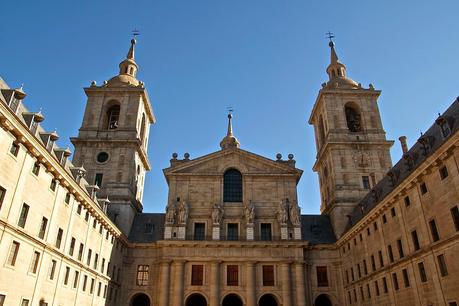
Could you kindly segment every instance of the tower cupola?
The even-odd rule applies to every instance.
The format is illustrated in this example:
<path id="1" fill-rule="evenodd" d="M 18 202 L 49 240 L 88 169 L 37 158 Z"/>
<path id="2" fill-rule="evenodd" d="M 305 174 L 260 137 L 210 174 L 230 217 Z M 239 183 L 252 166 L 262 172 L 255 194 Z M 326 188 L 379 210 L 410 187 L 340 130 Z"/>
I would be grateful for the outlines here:
<path id="1" fill-rule="evenodd" d="M 138 66 L 135 61 L 135 47 L 136 41 L 133 37 L 131 40 L 131 45 L 128 52 L 126 58 L 119 65 L 119 74 L 108 81 L 107 85 L 112 86 L 127 86 L 125 85 L 137 86 L 141 83 L 136 78 L 137 69 L 138 71 Z"/>
<path id="2" fill-rule="evenodd" d="M 240 144 L 236 137 L 233 134 L 232 124 L 232 120 L 233 116 L 232 116 L 231 112 L 230 112 L 227 117 L 228 117 L 228 122 L 227 135 L 224 137 L 220 143 L 220 146 L 222 150 L 232 148 L 239 148 Z"/>
<path id="3" fill-rule="evenodd" d="M 326 70 L 329 76 L 329 80 L 327 84 L 326 83 L 327 87 L 336 88 L 358 88 L 358 84 L 353 80 L 346 76 L 346 66 L 340 62 L 334 47 L 334 43 L 331 39 L 329 43 L 330 51 L 330 63 Z"/>

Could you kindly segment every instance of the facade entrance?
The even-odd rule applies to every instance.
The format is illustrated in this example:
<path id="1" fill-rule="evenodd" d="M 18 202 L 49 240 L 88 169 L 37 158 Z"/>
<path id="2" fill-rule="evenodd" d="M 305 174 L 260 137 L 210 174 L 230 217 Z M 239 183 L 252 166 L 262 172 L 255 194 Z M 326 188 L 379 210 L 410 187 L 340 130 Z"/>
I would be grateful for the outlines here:
<path id="1" fill-rule="evenodd" d="M 131 306 L 151 306 L 149 297 L 145 294 L 141 293 L 134 295 L 131 301 Z"/>
<path id="2" fill-rule="evenodd" d="M 238 295 L 234 294 L 229 294 L 223 299 L 222 306 L 243 306 L 243 303 L 241 299 Z"/>
<path id="3" fill-rule="evenodd" d="M 258 306 L 278 306 L 278 304 L 276 298 L 271 294 L 266 294 L 262 296 L 259 301 Z"/>
<path id="4" fill-rule="evenodd" d="M 320 294 L 316 299 L 314 303 L 314 306 L 332 306 L 332 304 L 329 298 L 326 294 Z"/>
<path id="5" fill-rule="evenodd" d="M 204 296 L 200 294 L 196 293 L 189 296 L 186 301 L 186 306 L 207 306 L 207 302 Z"/>

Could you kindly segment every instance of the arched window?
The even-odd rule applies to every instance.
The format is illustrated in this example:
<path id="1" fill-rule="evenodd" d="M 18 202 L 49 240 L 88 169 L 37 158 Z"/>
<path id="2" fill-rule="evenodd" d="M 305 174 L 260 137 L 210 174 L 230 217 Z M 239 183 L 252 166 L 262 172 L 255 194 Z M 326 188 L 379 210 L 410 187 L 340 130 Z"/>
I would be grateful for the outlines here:
<path id="1" fill-rule="evenodd" d="M 120 110 L 120 106 L 118 105 L 113 105 L 108 109 L 107 114 L 108 121 L 107 128 L 110 129 L 116 129 L 118 126 L 119 122 Z"/>
<path id="2" fill-rule="evenodd" d="M 223 202 L 242 202 L 243 195 L 242 184 L 242 174 L 238 170 L 234 169 L 230 169 L 225 172 L 224 177 L 224 190 Z"/>
<path id="3" fill-rule="evenodd" d="M 357 107 L 352 105 L 348 103 L 348 104 L 345 105 L 345 113 L 347 125 L 348 129 L 352 132 L 359 132 L 362 130 L 361 121 L 361 117 L 360 112 L 359 112 Z"/>
<path id="4" fill-rule="evenodd" d="M 325 131 L 323 119 L 322 115 L 320 115 L 319 118 L 319 127 L 318 125 L 319 133 L 319 143 L 322 144 L 324 142 L 325 138 Z"/>
<path id="5" fill-rule="evenodd" d="M 140 133 L 140 138 L 143 145 L 145 142 L 145 128 L 146 130 L 145 123 L 146 125 L 145 120 L 145 114 L 142 114 L 141 128 Z"/>

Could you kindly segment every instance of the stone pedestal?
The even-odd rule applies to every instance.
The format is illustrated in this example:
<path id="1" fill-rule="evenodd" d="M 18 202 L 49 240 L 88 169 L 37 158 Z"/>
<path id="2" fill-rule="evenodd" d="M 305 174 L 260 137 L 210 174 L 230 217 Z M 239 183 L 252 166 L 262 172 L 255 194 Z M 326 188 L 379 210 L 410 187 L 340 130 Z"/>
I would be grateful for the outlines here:
<path id="1" fill-rule="evenodd" d="M 185 224 L 180 224 L 177 228 L 177 238 L 181 240 L 185 240 L 186 233 L 186 229 Z"/>
<path id="2" fill-rule="evenodd" d="M 254 225 L 253 223 L 249 223 L 247 224 L 246 235 L 246 240 L 249 241 L 253 241 L 254 239 Z"/>
<path id="3" fill-rule="evenodd" d="M 281 224 L 281 240 L 288 240 L 288 228 L 286 224 Z"/>
<path id="4" fill-rule="evenodd" d="M 212 240 L 220 240 L 220 225 L 218 224 L 213 224 L 212 233 Z"/>
<path id="5" fill-rule="evenodd" d="M 300 240 L 302 239 L 301 235 L 302 237 L 301 232 L 301 227 L 297 226 L 294 229 L 294 239 L 296 240 Z"/>
<path id="6" fill-rule="evenodd" d="M 164 239 L 171 239 L 172 237 L 172 226 L 167 224 L 166 223 L 164 234 Z"/>

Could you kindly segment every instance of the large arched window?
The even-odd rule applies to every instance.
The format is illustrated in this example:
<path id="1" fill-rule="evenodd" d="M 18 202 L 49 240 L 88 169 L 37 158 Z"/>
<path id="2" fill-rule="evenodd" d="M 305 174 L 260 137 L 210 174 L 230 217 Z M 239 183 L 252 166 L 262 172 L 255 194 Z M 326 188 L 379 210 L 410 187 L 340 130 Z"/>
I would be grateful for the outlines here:
<path id="1" fill-rule="evenodd" d="M 234 169 L 230 169 L 225 172 L 224 177 L 224 186 L 223 190 L 224 194 L 223 199 L 224 202 L 242 202 L 243 195 L 242 180 L 242 174 L 238 170 Z"/>
<path id="2" fill-rule="evenodd" d="M 362 129 L 361 120 L 361 116 L 357 106 L 355 106 L 350 103 L 349 103 L 345 105 L 345 113 L 347 125 L 348 129 L 352 132 L 360 132 Z"/>
<path id="3" fill-rule="evenodd" d="M 110 129 L 114 129 L 118 128 L 119 122 L 120 110 L 120 106 L 118 105 L 112 105 L 107 111 L 107 128 Z"/>

